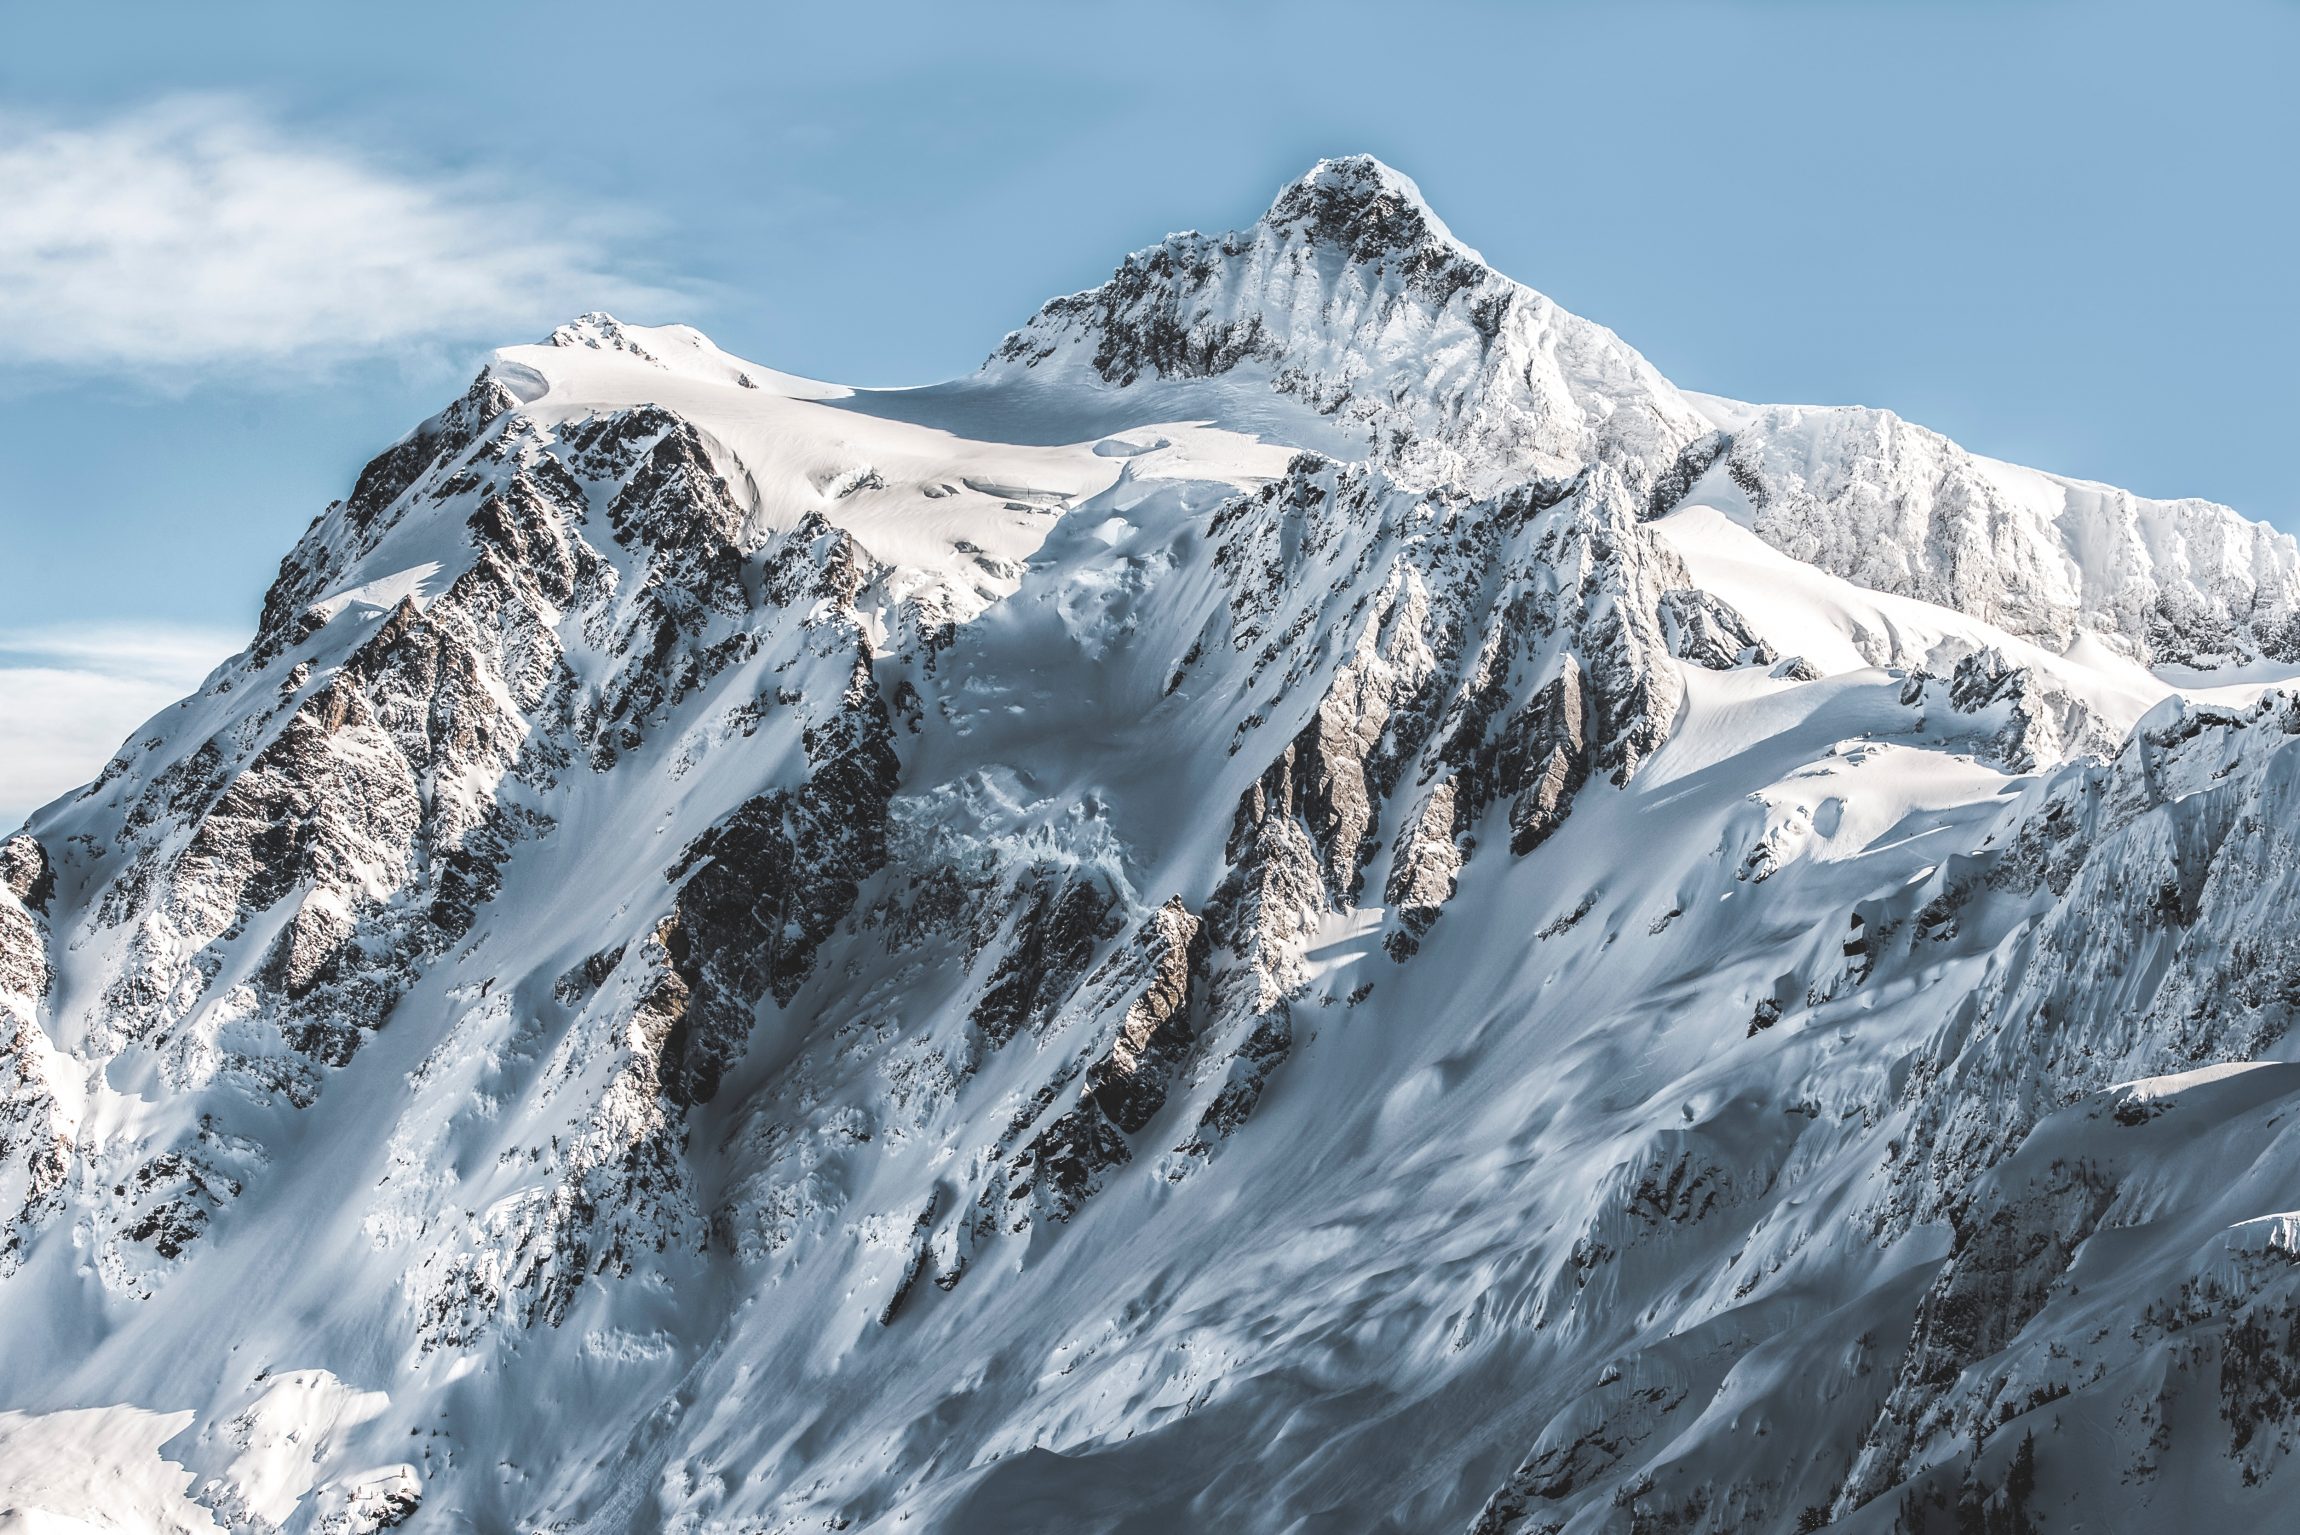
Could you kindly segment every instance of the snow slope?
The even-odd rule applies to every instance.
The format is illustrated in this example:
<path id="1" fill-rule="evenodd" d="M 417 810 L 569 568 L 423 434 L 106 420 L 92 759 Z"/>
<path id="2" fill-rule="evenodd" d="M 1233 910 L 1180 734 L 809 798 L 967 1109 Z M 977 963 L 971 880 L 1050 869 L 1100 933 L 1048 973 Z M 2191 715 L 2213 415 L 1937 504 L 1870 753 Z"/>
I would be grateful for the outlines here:
<path id="1" fill-rule="evenodd" d="M 1488 269 L 1392 170 L 1365 159 L 1321 163 L 1241 233 L 1175 236 L 1030 320 L 975 377 L 922 391 L 852 392 L 732 359 L 695 332 L 588 317 L 497 357 L 463 397 L 379 456 L 285 558 L 251 646 L 0 848 L 0 1517 L 39 1530 L 1674 1530 L 2273 1527 L 2300 1397 L 2290 1049 L 2300 698 L 2281 689 L 2294 546 L 2218 507 L 2150 503 L 1985 462 L 1877 413 L 1746 407 L 1679 392 L 1618 339 Z"/>
<path id="2" fill-rule="evenodd" d="M 1694 397 L 1719 428 L 1682 468 L 1710 461 L 1698 492 L 1738 501 L 1740 519 L 1781 551 L 1872 588 L 1950 605 L 2057 649 L 2090 637 L 2145 662 L 2210 670 L 2262 659 L 2289 666 L 2300 658 L 2300 551 L 2290 537 L 2202 500 L 2157 501 L 1984 458 L 1888 412 L 1863 408 L 1753 407 L 1709 397 Z"/>

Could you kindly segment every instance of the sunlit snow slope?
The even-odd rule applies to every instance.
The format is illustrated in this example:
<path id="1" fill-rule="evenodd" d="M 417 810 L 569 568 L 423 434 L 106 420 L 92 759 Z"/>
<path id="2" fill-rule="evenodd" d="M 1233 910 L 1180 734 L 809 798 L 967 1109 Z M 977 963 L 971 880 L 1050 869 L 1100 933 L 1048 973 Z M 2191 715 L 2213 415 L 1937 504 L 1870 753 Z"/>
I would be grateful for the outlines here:
<path id="1" fill-rule="evenodd" d="M 971 378 L 921 391 L 849 391 L 738 361 L 690 330 L 587 317 L 497 357 L 459 400 L 378 457 L 285 558 L 250 646 L 0 848 L 0 1530 L 1654 1531 L 2275 1528 L 2300 1490 L 2300 1140 L 2293 898 L 2300 852 L 2300 548 L 2220 506 L 2146 499 L 1987 461 L 1881 411 L 1747 406 L 1679 391 L 1619 339 L 1492 271 L 1386 166 L 1322 162 L 1243 232 L 1175 235 L 1029 320 Z"/>

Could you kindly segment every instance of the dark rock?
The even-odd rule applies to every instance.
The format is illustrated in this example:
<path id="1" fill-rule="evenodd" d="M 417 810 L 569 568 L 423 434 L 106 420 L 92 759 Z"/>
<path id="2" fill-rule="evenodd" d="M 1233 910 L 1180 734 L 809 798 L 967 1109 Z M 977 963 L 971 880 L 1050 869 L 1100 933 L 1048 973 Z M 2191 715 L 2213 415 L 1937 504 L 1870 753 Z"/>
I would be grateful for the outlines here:
<path id="1" fill-rule="evenodd" d="M 667 873 L 678 887 L 666 942 L 679 975 L 694 994 L 693 1011 L 666 1045 L 665 1091 L 677 1103 L 708 1102 L 724 1070 L 748 1039 L 754 1009 L 768 997 L 787 1005 L 811 968 L 815 951 L 852 909 L 862 881 L 885 864 L 888 805 L 900 775 L 889 714 L 873 679 L 867 654 L 857 649 L 847 691 L 835 713 L 804 733 L 810 776 L 795 790 L 777 789 L 753 798 L 695 841 Z"/>

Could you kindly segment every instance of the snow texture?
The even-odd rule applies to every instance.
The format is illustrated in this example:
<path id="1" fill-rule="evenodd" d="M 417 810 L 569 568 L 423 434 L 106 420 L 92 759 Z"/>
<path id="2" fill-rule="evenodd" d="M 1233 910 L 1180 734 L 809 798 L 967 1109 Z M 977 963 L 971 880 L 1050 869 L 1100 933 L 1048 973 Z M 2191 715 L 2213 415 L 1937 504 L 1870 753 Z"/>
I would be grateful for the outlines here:
<path id="1" fill-rule="evenodd" d="M 2296 888 L 2300 840 L 2300 549 L 2220 506 L 2155 502 L 1983 460 L 1881 411 L 1746 406 L 1679 391 L 1616 337 L 1487 268 L 1387 166 L 1322 162 L 1240 233 L 1174 236 L 1029 320 L 974 377 L 922 391 L 856 392 L 733 359 L 694 331 L 587 316 L 498 356 L 462 396 L 377 457 L 284 558 L 250 645 L 0 848 L 0 1528 L 13 1531 L 1425 1529 L 1463 1532 L 2272 1528 L 2291 1499 L 2300 1409 Z"/>

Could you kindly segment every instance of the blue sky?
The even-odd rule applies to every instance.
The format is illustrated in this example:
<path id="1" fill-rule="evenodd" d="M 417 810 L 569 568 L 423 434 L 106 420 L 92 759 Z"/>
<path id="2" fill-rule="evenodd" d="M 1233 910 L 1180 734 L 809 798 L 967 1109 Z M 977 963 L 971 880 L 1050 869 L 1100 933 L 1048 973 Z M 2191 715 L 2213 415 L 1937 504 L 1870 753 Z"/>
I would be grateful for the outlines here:
<path id="1" fill-rule="evenodd" d="M 586 307 L 698 324 L 728 349 L 783 369 L 858 383 L 921 383 L 967 370 L 1046 296 L 1097 282 L 1123 253 L 1175 228 L 1239 225 L 1319 155 L 1371 150 L 1414 176 L 1444 218 L 1500 268 L 1616 329 L 1683 385 L 1754 399 L 1885 404 L 1988 453 L 2163 495 L 2198 494 L 2300 528 L 2290 457 L 2300 310 L 2290 281 L 2300 146 L 2300 5 L 1646 3 L 1588 5 L 524 5 L 7 7 L 0 14 L 0 613 L 0 756 L 59 773 L 115 722 L 81 708 L 52 752 L 21 676 L 103 678 L 157 704 L 243 635 L 279 554 L 367 456 L 447 399 L 495 344 L 529 339 Z M 0 819 L 31 790 L 0 771 Z"/>

